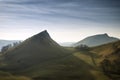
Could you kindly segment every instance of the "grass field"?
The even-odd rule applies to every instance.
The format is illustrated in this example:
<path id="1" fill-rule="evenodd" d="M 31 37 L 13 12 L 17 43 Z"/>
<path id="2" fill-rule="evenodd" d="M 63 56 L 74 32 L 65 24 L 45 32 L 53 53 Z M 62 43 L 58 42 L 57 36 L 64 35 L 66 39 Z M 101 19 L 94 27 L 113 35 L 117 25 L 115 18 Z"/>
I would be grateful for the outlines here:
<path id="1" fill-rule="evenodd" d="M 30 78 L 34 80 L 81 80 L 79 79 L 84 80 L 109 80 L 109 78 L 102 73 L 103 72 L 99 70 L 93 62 L 91 56 L 87 52 L 83 51 L 79 51 L 73 48 L 67 48 L 71 53 L 72 51 L 72 53 L 66 56 L 57 58 L 58 59 L 49 60 L 41 64 L 37 64 L 31 67 L 21 71 L 12 73 L 13 74 L 12 76 L 9 72 L 10 76 L 8 74 L 7 77 L 1 76 L 0 77 L 1 79 L 6 80 L 11 80 L 9 79 L 16 80 L 30 80 Z"/>
<path id="2" fill-rule="evenodd" d="M 101 57 L 101 49 L 104 53 L 105 52 L 103 48 L 106 48 L 103 46 L 104 47 L 100 46 L 102 47 L 91 48 L 91 49 L 87 51 L 83 50 L 78 50 L 74 48 L 71 47 L 67 48 L 68 47 L 64 48 L 68 50 L 67 54 L 63 56 L 59 56 L 55 58 L 53 58 L 46 60 L 45 61 L 40 63 L 35 63 L 34 65 L 27 67 L 29 68 L 17 70 L 15 71 L 10 71 L 12 70 L 5 71 L 1 69 L 0 74 L 0 80 L 111 80 L 108 76 L 107 77 L 103 71 L 99 66 L 99 62 L 105 59 L 103 58 L 105 57 Z M 4 65 L 1 61 L 0 66 L 4 66 Z M 119 77 L 119 75 L 114 75 L 113 73 L 113 76 L 115 76 Z M 66 54 L 64 53 L 60 52 L 62 53 L 60 54 Z M 96 53 L 94 52 L 98 52 L 98 54 Z M 31 58 L 33 59 L 35 56 Z M 109 46 L 112 45 L 111 43 Z M 106 51 L 108 49 L 107 47 Z M 55 51 L 57 52 L 56 49 Z M 105 46 L 107 46 L 106 44 Z M 110 47 L 109 49 L 111 49 Z M 7 67 L 9 67 L 8 65 Z M 115 80 L 117 80 L 116 78 Z M 113 49 L 112 50 L 113 52 Z"/>

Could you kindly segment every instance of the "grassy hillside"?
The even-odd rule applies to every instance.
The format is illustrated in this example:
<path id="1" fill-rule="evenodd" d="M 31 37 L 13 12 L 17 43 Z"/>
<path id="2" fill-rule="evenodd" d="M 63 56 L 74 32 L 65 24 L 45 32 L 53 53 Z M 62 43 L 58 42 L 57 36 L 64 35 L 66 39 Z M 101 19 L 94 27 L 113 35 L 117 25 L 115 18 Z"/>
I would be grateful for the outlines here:
<path id="1" fill-rule="evenodd" d="M 98 76 L 98 73 L 99 75 L 98 79 L 102 80 L 108 78 L 106 77 L 107 75 L 110 79 L 115 80 L 120 80 L 120 41 L 117 41 L 115 42 L 110 43 L 95 47 L 91 48 L 87 51 L 85 50 L 81 50 L 77 49 L 77 50 L 74 54 L 73 52 L 74 56 L 75 56 L 81 59 L 85 62 L 94 67 L 96 70 L 92 72 L 97 72 L 95 76 Z M 76 51 L 70 48 L 68 48 L 74 51 Z M 99 78 L 102 77 L 101 79 Z M 100 72 L 101 74 L 99 74 Z"/>
<path id="2" fill-rule="evenodd" d="M 1 59 L 2 63 L 0 67 L 1 70 L 4 71 L 11 73 L 14 75 L 25 76 L 27 76 L 34 80 L 80 80 L 78 79 L 87 80 L 95 80 L 94 76 L 92 76 L 91 70 L 94 69 L 93 67 L 82 60 L 76 57 L 72 54 L 72 51 L 67 50 L 64 48 L 60 46 L 53 40 L 51 38 L 47 32 L 48 31 L 44 31 L 38 34 L 33 36 L 26 40 L 18 46 L 8 51 L 4 54 L 3 54 Z"/>
<path id="3" fill-rule="evenodd" d="M 92 48 L 91 52 L 92 52 L 98 55 L 99 57 L 100 58 L 96 59 L 96 62 L 100 68 L 104 71 L 105 74 L 114 80 L 120 80 L 120 41 L 116 41 L 118 42 L 115 42 L 107 44 Z"/>
<path id="4" fill-rule="evenodd" d="M 104 61 L 103 60 L 105 59 L 105 55 L 103 58 L 102 54 L 104 53 L 100 53 L 101 50 L 104 51 L 104 48 L 101 47 L 103 46 L 93 48 L 89 50 L 80 50 L 73 48 L 62 47 L 53 40 L 51 38 L 47 32 L 48 31 L 44 31 L 40 33 L 31 37 L 23 42 L 18 46 L 11 49 L 4 54 L 1 55 L 0 60 L 0 68 L 1 72 L 0 74 L 3 75 L 3 76 L 0 76 L 0 79 L 5 80 L 11 80 L 9 79 L 16 80 L 58 80 L 110 80 L 110 78 L 113 79 L 113 78 L 106 76 L 105 72 L 101 66 L 101 62 L 98 62 L 98 60 Z M 105 50 L 107 50 L 110 45 L 109 43 L 109 45 Z M 4 73 L 6 75 L 4 78 Z M 97 65 L 100 64 L 100 66 Z M 117 48 L 113 49 L 114 50 Z"/>
<path id="5" fill-rule="evenodd" d="M 32 80 L 30 78 L 23 76 L 14 76 L 7 72 L 8 73 L 4 72 L 0 72 L 0 80 Z"/>
<path id="6" fill-rule="evenodd" d="M 49 60 L 52 60 L 60 57 L 64 57 L 64 56 L 69 54 L 69 51 L 65 50 L 64 48 L 60 46 L 54 41 L 50 38 L 49 34 L 45 31 L 43 32 L 42 32 L 38 34 L 33 36 L 26 40 L 18 46 L 6 52 L 3 56 L 4 57 L 3 60 L 6 64 L 7 65 L 3 67 L 7 69 L 12 69 L 16 70 L 17 68 L 17 70 L 28 68 L 30 66 L 37 64 L 43 64 L 41 63 L 45 62 Z"/>
<path id="7" fill-rule="evenodd" d="M 118 49 L 120 48 L 120 41 L 116 41 L 118 42 L 114 42 L 107 44 L 102 45 L 100 46 L 94 47 L 93 46 L 92 51 L 98 54 L 99 55 L 106 56 L 113 53 L 114 52 Z"/>
<path id="8" fill-rule="evenodd" d="M 73 51 L 73 55 L 79 59 L 84 61 L 86 63 L 90 65 L 90 67 L 91 65 L 93 69 L 90 69 L 90 71 L 95 80 L 110 80 L 110 78 L 106 76 L 102 70 L 98 67 L 96 63 L 96 59 L 98 59 L 98 55 L 95 54 L 85 50 L 80 50 L 73 48 L 68 48 L 68 49 Z"/>
<path id="9" fill-rule="evenodd" d="M 69 48 L 69 50 L 74 53 L 72 53 L 66 56 L 57 58 L 57 59 L 50 60 L 42 63 L 43 64 L 35 64 L 34 66 L 30 67 L 29 67 L 26 69 L 16 72 L 13 71 L 12 73 L 16 75 L 16 74 L 19 75 L 31 77 L 31 79 L 36 80 L 80 80 L 78 79 L 85 80 L 109 80 L 109 78 L 107 77 L 98 69 L 97 68 L 93 63 L 91 58 L 89 54 L 83 51 L 77 51 L 77 50 L 73 48 Z"/>
<path id="10" fill-rule="evenodd" d="M 86 80 L 94 80 L 94 78 L 91 73 L 90 70 L 93 69 L 90 65 L 86 64 L 84 61 L 80 60 L 72 55 L 68 55 L 70 56 L 65 56 L 65 57 L 49 61 L 41 65 L 38 65 L 30 68 L 20 73 L 23 74 L 24 72 L 24 75 L 30 76 L 34 79 L 37 80 L 41 79 L 42 80 L 47 80 L 45 79 L 52 80 L 75 80 L 79 79 Z"/>

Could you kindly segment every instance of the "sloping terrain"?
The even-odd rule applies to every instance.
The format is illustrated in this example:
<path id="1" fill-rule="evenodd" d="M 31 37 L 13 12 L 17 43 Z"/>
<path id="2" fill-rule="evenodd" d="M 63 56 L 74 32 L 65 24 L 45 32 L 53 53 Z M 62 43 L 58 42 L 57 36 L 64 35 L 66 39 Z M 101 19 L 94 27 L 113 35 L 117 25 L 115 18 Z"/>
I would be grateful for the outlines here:
<path id="1" fill-rule="evenodd" d="M 72 54 L 72 51 L 67 50 L 64 48 L 60 46 L 53 40 L 52 40 L 47 31 L 44 31 L 38 34 L 33 36 L 26 40 L 16 47 L 9 50 L 3 55 L 2 55 L 1 59 L 0 70 L 11 73 L 16 76 L 18 75 L 22 76 L 26 76 L 29 77 L 34 80 L 80 80 L 78 79 L 85 80 L 95 80 L 95 79 L 91 72 L 94 68 L 93 67 L 82 60 L 78 58 Z"/>
<path id="2" fill-rule="evenodd" d="M 56 42 L 52 40 L 47 32 L 48 31 L 44 31 L 38 34 L 33 36 L 26 40 L 18 46 L 12 49 L 7 51 L 4 56 L 4 60 L 7 64 L 8 66 L 9 64 L 9 68 L 13 68 L 16 69 L 21 68 L 25 68 L 32 65 L 44 62 L 45 61 L 47 61 L 55 58 L 62 57 L 66 55 L 68 55 L 68 53 L 63 47 L 59 46 Z M 21 65 L 23 66 L 20 66 Z"/>
<path id="3" fill-rule="evenodd" d="M 97 62 L 100 67 L 101 69 L 102 67 L 102 69 L 106 75 L 113 79 L 114 80 L 120 80 L 120 41 L 116 41 L 118 42 L 115 42 L 103 45 L 96 47 L 95 46 L 92 50 L 92 52 L 98 55 L 99 57 L 97 61 Z"/>
<path id="4" fill-rule="evenodd" d="M 15 76 L 11 74 L 8 72 L 6 72 L 0 71 L 0 80 L 32 80 L 30 78 L 23 76 Z"/>
<path id="5" fill-rule="evenodd" d="M 87 50 L 81 50 L 71 47 L 67 48 L 63 47 L 58 44 L 53 40 L 51 38 L 46 30 L 42 32 L 29 38 L 17 46 L 10 49 L 5 53 L 1 55 L 0 56 L 0 79 L 5 80 L 11 80 L 9 79 L 18 80 L 108 80 L 112 79 L 115 80 L 119 80 L 119 62 L 120 60 L 119 55 L 120 41 L 111 43 L 96 47 L 91 48 Z M 112 69 L 115 68 L 115 70 Z M 107 63 L 106 61 L 107 58 Z M 111 64 L 106 64 L 109 63 Z"/>
<path id="6" fill-rule="evenodd" d="M 96 35 L 88 37 L 74 44 L 73 46 L 78 46 L 82 44 L 86 45 L 90 47 L 97 46 L 105 44 L 112 42 L 118 41 L 119 39 L 112 37 L 111 37 L 106 34 L 98 34 L 100 35 Z"/>

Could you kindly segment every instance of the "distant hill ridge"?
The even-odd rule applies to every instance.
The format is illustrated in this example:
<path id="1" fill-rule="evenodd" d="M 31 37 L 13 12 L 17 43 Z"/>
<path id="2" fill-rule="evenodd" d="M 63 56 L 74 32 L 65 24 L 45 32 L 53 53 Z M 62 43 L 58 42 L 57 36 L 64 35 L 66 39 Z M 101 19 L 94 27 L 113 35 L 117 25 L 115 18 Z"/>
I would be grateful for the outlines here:
<path id="1" fill-rule="evenodd" d="M 118 41 L 119 39 L 114 37 L 110 37 L 106 32 L 105 34 L 101 34 L 95 35 L 88 37 L 87 37 L 84 39 L 72 45 L 74 46 L 78 46 L 82 44 L 84 44 L 90 47 L 97 46 L 104 44 L 106 44 L 112 42 Z"/>

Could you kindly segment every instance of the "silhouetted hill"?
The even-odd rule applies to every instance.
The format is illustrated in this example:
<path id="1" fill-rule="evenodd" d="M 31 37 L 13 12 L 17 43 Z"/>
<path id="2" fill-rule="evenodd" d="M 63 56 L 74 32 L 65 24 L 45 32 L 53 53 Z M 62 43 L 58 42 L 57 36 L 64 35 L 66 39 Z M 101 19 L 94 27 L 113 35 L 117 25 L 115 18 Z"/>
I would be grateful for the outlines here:
<path id="1" fill-rule="evenodd" d="M 90 47 L 97 46 L 104 44 L 106 44 L 112 42 L 118 41 L 120 39 L 108 36 L 108 34 L 98 34 L 100 35 L 96 35 L 88 37 L 74 44 L 73 46 L 78 46 L 82 44 L 86 45 Z"/>

